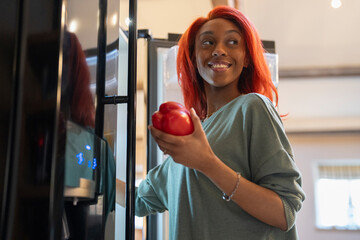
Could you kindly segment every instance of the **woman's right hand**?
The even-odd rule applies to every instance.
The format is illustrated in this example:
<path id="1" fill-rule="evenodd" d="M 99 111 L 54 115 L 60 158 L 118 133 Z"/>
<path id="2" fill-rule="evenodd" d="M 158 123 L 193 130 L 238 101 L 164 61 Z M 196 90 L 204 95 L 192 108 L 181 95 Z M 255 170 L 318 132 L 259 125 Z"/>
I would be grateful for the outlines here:
<path id="1" fill-rule="evenodd" d="M 204 172 L 212 163 L 212 162 L 216 157 L 211 148 L 209 144 L 205 133 L 202 128 L 201 122 L 199 118 L 196 114 L 194 109 L 190 109 L 190 114 L 192 121 L 194 125 L 194 133 L 184 136 L 177 136 L 169 134 L 159 130 L 152 126 L 148 126 L 153 137 L 162 151 L 170 155 L 176 163 L 178 163 L 190 168 L 198 170 Z"/>

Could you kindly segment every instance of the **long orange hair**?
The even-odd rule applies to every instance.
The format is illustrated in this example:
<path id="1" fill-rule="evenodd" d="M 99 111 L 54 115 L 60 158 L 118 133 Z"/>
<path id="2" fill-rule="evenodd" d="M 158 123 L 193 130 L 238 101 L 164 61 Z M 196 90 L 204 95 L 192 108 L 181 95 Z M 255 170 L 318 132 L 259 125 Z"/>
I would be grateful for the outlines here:
<path id="1" fill-rule="evenodd" d="M 271 74 L 264 56 L 264 49 L 260 38 L 255 28 L 246 16 L 236 9 L 225 6 L 219 6 L 210 11 L 206 17 L 201 17 L 195 20 L 185 32 L 179 41 L 179 47 L 177 59 L 177 74 L 184 98 L 184 103 L 187 108 L 193 107 L 201 119 L 205 118 L 207 109 L 206 97 L 203 85 L 203 80 L 200 76 L 196 67 L 195 45 L 196 35 L 200 28 L 208 21 L 218 18 L 222 18 L 230 21 L 238 27 L 242 33 L 245 40 L 246 52 L 249 62 L 248 67 L 244 68 L 240 76 L 240 80 L 238 85 L 239 91 L 243 94 L 254 92 L 267 96 L 272 102 L 275 94 L 276 106 L 278 99 L 278 92 L 271 79 Z"/>

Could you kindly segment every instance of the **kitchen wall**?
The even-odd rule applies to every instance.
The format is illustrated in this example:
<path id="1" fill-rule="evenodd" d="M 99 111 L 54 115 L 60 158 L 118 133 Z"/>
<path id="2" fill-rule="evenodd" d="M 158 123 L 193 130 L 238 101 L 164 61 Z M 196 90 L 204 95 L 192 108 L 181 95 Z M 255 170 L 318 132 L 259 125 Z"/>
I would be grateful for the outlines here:
<path id="1" fill-rule="evenodd" d="M 357 93 L 360 88 L 360 72 L 346 76 L 336 75 L 331 73 L 344 67 L 359 69 L 360 64 L 359 49 L 354 49 L 355 43 L 360 41 L 360 31 L 353 31 L 354 24 L 360 20 L 355 11 L 360 9 L 358 1 L 345 1 L 340 9 L 334 9 L 330 7 L 330 1 L 271 1 L 254 0 L 245 1 L 243 7 L 244 11 L 254 23 L 263 39 L 276 40 L 276 50 L 279 55 L 280 78 L 279 83 L 279 111 L 283 114 L 289 114 L 284 120 L 284 124 L 293 147 L 296 161 L 303 175 L 303 186 L 307 196 L 302 209 L 298 216 L 297 223 L 300 239 L 313 240 L 354 240 L 360 238 L 360 231 L 319 230 L 315 226 L 314 176 L 313 169 L 315 162 L 319 160 L 356 159 L 360 160 L 360 94 Z M 281 77 L 281 71 L 285 72 L 289 69 L 303 69 L 293 77 Z M 313 69 L 317 69 L 322 74 L 310 74 L 306 76 Z"/>
<path id="2" fill-rule="evenodd" d="M 360 104 L 360 96 L 356 93 L 360 88 L 360 77 L 353 76 L 345 77 L 280 79 L 279 88 L 280 101 L 279 102 L 279 111 L 283 114 L 290 114 L 283 121 L 288 134 L 289 139 L 293 147 L 296 162 L 303 175 L 303 187 L 307 196 L 303 206 L 298 216 L 297 223 L 300 239 L 313 240 L 354 240 L 360 238 L 360 231 L 318 230 L 315 226 L 314 174 L 313 169 L 315 163 L 320 160 L 335 160 L 358 159 L 360 162 Z"/>
<path id="3" fill-rule="evenodd" d="M 274 0 L 270 1 L 262 0 L 244 0 L 242 7 L 247 16 L 250 18 L 257 28 L 262 38 L 276 41 L 277 51 L 280 56 L 280 68 L 331 67 L 350 66 L 359 67 L 360 63 L 360 50 L 358 46 L 360 42 L 360 33 L 357 26 L 360 22 L 360 16 L 358 13 L 360 9 L 360 1 L 356 0 L 343 0 L 340 8 L 335 9 L 331 7 L 331 0 L 306 0 L 298 1 L 290 0 L 286 1 L 280 0 Z"/>
<path id="4" fill-rule="evenodd" d="M 357 26 L 360 21 L 360 0 L 345 0 L 338 10 L 331 7 L 331 0 L 319 0 L 315 1 L 309 0 L 297 1 L 291 0 L 287 1 L 279 0 L 238 0 L 242 11 L 247 15 L 257 28 L 262 38 L 268 40 L 275 40 L 277 51 L 281 57 L 279 62 L 281 68 L 319 67 L 360 66 L 360 50 L 358 46 L 360 42 L 360 33 Z M 138 28 L 150 28 L 155 38 L 166 38 L 168 32 L 183 33 L 187 27 L 196 17 L 205 15 L 212 7 L 210 0 L 138 0 Z M 128 11 L 125 0 L 120 0 L 122 4 L 121 15 L 126 16 Z"/>
<path id="5" fill-rule="evenodd" d="M 296 133 L 290 133 L 288 136 L 292 144 L 295 155 L 296 162 L 303 176 L 303 188 L 306 193 L 306 199 L 303 203 L 303 206 L 297 217 L 297 226 L 300 239 L 305 240 L 356 240 L 360 239 L 360 231 L 328 230 L 320 230 L 315 227 L 315 218 L 314 179 L 314 166 L 317 161 L 328 160 L 332 161 L 337 160 L 356 159 L 360 160 L 360 133 L 326 133 L 320 132 L 318 133 L 310 133 L 306 134 Z"/>

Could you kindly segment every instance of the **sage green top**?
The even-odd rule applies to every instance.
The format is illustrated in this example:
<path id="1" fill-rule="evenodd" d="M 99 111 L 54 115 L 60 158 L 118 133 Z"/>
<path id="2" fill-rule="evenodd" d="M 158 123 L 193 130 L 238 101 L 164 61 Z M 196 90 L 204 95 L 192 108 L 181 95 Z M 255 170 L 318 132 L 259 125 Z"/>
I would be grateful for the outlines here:
<path id="1" fill-rule="evenodd" d="M 283 231 L 262 222 L 243 211 L 241 207 L 231 201 L 227 202 L 222 199 L 222 191 L 214 185 L 212 181 L 200 172 L 175 163 L 170 156 L 160 165 L 149 171 L 147 177 L 136 190 L 135 213 L 138 217 L 169 210 L 169 239 L 226 240 L 238 239 L 255 240 L 269 239 L 280 240 L 298 239 L 295 224 L 296 213 L 300 210 L 305 195 L 301 187 L 301 175 L 294 161 L 292 150 L 284 131 L 282 121 L 272 103 L 269 99 L 259 94 L 252 93 L 245 95 L 241 95 L 221 108 L 202 124 L 210 145 L 217 157 L 236 172 L 240 172 L 242 177 L 277 193 L 283 201 L 288 227 L 287 231 Z"/>

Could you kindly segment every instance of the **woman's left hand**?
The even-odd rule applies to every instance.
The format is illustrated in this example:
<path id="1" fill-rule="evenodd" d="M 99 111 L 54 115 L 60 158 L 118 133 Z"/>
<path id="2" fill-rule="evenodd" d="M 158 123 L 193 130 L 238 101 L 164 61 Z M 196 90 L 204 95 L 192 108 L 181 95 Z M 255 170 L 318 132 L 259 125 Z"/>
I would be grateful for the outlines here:
<path id="1" fill-rule="evenodd" d="M 149 127 L 150 132 L 157 143 L 159 147 L 164 153 L 168 154 L 172 157 L 175 162 L 194 169 L 204 172 L 206 169 L 216 157 L 211 148 L 206 137 L 205 133 L 202 128 L 201 122 L 199 118 L 196 114 L 194 109 L 190 109 L 190 114 L 192 121 L 194 125 L 194 133 L 184 136 L 177 136 L 166 133 L 157 129 L 151 125 Z"/>

